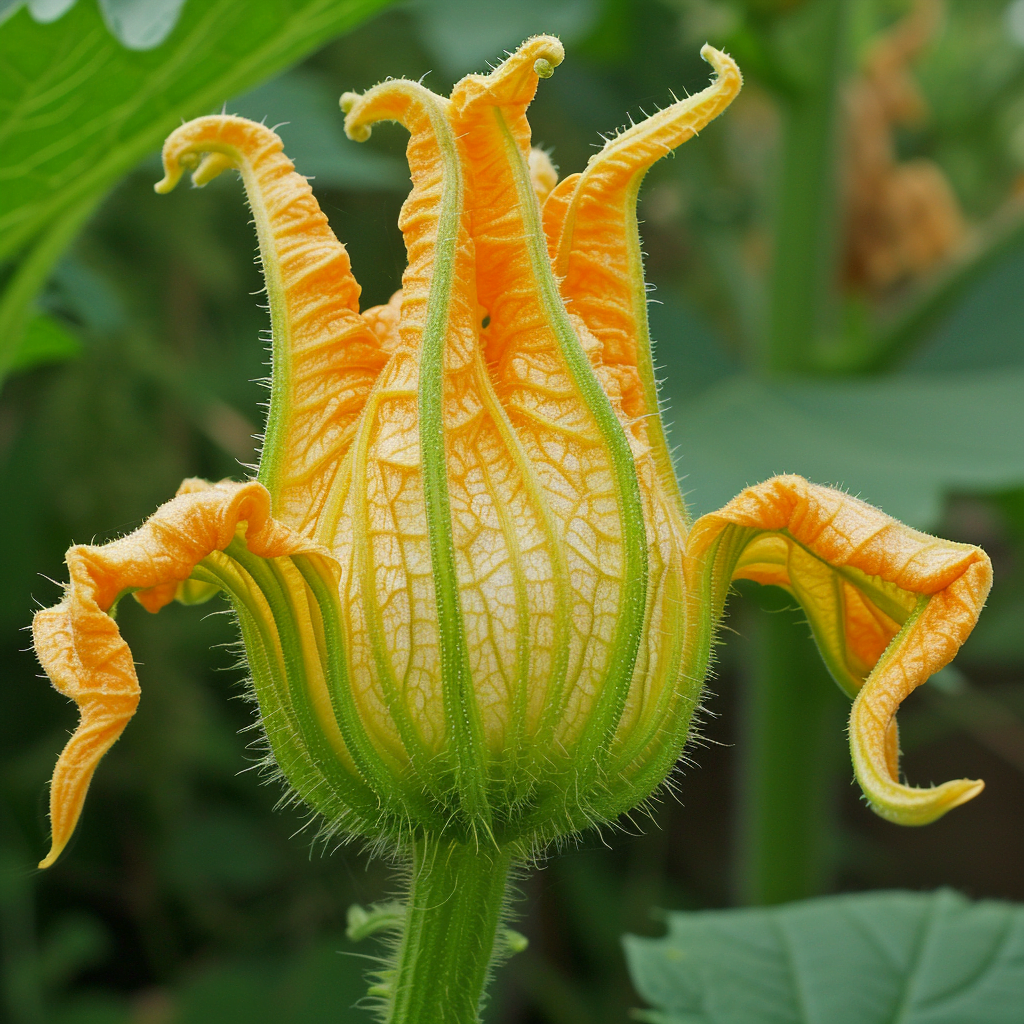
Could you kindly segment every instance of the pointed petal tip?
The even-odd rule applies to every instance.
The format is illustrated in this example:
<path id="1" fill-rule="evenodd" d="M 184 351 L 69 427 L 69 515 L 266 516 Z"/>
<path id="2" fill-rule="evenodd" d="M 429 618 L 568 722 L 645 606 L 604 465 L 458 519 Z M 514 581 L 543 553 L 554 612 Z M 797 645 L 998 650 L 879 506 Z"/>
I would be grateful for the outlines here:
<path id="1" fill-rule="evenodd" d="M 66 840 L 59 842 L 55 840 L 51 844 L 51 848 L 46 857 L 37 864 L 38 869 L 43 870 L 50 868 L 58 860 L 66 845 Z"/>

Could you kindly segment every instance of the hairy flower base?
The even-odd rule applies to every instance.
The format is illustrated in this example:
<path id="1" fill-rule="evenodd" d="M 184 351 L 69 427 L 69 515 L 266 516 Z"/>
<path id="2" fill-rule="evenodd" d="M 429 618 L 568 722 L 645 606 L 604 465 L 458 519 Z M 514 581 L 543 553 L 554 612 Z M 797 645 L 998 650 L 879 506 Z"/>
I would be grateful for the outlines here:
<path id="1" fill-rule="evenodd" d="M 982 783 L 962 781 L 920 791 L 899 783 L 895 712 L 902 698 L 950 660 L 973 626 L 990 586 L 991 566 L 980 549 L 929 538 L 836 491 L 784 476 L 747 490 L 719 512 L 688 523 L 658 411 L 635 202 L 649 166 L 724 110 L 742 85 L 735 63 L 709 46 L 702 51 L 719 75 L 711 86 L 611 138 L 582 172 L 558 181 L 548 158 L 532 148 L 525 112 L 538 84 L 562 59 L 561 43 L 545 35 L 530 40 L 488 76 L 469 75 L 445 99 L 412 82 L 394 80 L 341 100 L 350 136 L 364 140 L 378 120 L 396 120 L 408 129 L 412 189 L 399 219 L 410 259 L 399 291 L 388 305 L 362 311 L 347 254 L 272 130 L 235 116 L 204 117 L 176 129 L 164 147 L 165 192 L 189 169 L 200 186 L 231 167 L 240 170 L 254 215 L 271 310 L 274 377 L 258 480 L 211 485 L 191 480 L 137 532 L 103 547 L 73 546 L 64 600 L 34 619 L 35 649 L 55 686 L 78 703 L 82 720 L 57 763 L 51 788 L 52 864 L 74 830 L 93 771 L 135 711 L 140 692 L 132 660 L 112 615 L 125 592 L 154 612 L 173 599 L 192 604 L 223 590 L 237 611 L 262 722 L 274 762 L 302 800 L 324 817 L 327 829 L 415 847 L 440 843 L 451 851 L 528 850 L 631 810 L 662 784 L 683 750 L 730 583 L 740 577 L 785 588 L 802 604 L 830 671 L 854 701 L 850 732 L 855 772 L 874 810 L 896 822 L 923 824 L 978 793 Z"/>

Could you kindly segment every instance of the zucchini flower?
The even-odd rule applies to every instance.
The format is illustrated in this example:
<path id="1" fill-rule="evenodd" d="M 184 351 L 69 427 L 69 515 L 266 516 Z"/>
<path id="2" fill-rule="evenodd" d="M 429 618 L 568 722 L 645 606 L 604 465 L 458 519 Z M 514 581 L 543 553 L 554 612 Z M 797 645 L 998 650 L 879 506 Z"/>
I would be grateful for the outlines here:
<path id="1" fill-rule="evenodd" d="M 727 108 L 743 81 L 732 59 L 707 45 L 702 52 L 718 74 L 711 86 L 612 137 L 582 171 L 559 182 L 548 158 L 531 144 L 525 109 L 564 54 L 556 38 L 532 38 L 488 76 L 469 75 L 444 99 L 412 81 L 392 80 L 341 100 L 348 136 L 363 141 L 378 120 L 406 127 L 412 187 L 399 218 L 409 257 L 401 289 L 387 305 L 361 311 L 347 253 L 270 128 L 233 116 L 202 117 L 177 128 L 165 143 L 163 193 L 188 169 L 199 186 L 231 167 L 240 171 L 256 223 L 272 321 L 272 389 L 257 478 L 242 483 L 189 481 L 138 530 L 107 545 L 71 547 L 64 600 L 34 617 L 35 650 L 55 687 L 78 703 L 82 720 L 57 762 L 51 789 L 52 848 L 42 866 L 54 863 L 75 827 L 94 769 L 133 715 L 140 695 L 132 657 L 112 614 L 128 593 L 153 613 L 173 600 L 195 604 L 222 590 L 236 609 L 269 753 L 284 779 L 333 834 L 356 836 L 406 852 L 414 866 L 395 969 L 376 987 L 393 1020 L 474 1020 L 501 919 L 508 867 L 555 840 L 616 818 L 645 800 L 666 780 L 686 741 L 729 585 L 738 577 L 786 588 L 804 607 L 826 662 L 853 702 L 850 735 L 855 772 L 873 809 L 896 822 L 923 824 L 975 795 L 983 784 L 964 780 L 919 790 L 899 782 L 895 711 L 903 698 L 951 659 L 973 626 L 990 585 L 990 564 L 982 550 L 918 534 L 843 493 L 784 476 L 749 489 L 720 511 L 690 524 L 676 481 L 657 402 L 636 211 L 637 190 L 648 168 Z"/>

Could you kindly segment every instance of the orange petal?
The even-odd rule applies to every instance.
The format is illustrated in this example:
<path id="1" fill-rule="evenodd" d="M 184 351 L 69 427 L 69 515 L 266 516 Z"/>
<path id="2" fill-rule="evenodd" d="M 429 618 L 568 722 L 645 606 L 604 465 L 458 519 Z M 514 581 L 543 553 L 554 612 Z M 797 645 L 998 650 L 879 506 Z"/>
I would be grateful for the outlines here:
<path id="1" fill-rule="evenodd" d="M 281 139 L 265 126 L 239 117 L 220 115 L 200 118 L 184 124 L 167 138 L 163 154 L 165 178 L 155 186 L 160 193 L 172 190 L 185 168 L 198 165 L 192 181 L 202 185 L 232 166 L 240 169 L 256 225 L 271 314 L 273 357 L 272 389 L 259 478 L 273 495 L 276 518 L 311 536 L 339 464 L 351 441 L 356 420 L 388 355 L 358 313 L 359 286 L 352 275 L 346 248 L 336 239 L 307 182 L 283 153 Z"/>
<path id="2" fill-rule="evenodd" d="M 873 809 L 882 816 L 902 824 L 925 824 L 978 794 L 984 786 L 980 781 L 958 780 L 925 790 L 900 784 L 895 714 L 901 702 L 918 686 L 951 661 L 975 625 L 991 585 L 991 562 L 980 548 L 934 538 L 904 526 L 865 503 L 833 489 L 811 484 L 799 477 L 785 475 L 748 489 L 720 510 L 697 520 L 687 542 L 691 580 L 705 578 L 716 618 L 721 612 L 729 580 L 740 576 L 785 587 L 801 601 L 825 661 L 841 686 L 855 698 L 850 721 L 850 744 L 856 776 Z"/>
<path id="3" fill-rule="evenodd" d="M 445 698 L 457 673 L 450 669 L 460 648 L 474 687 L 468 719 L 479 724 L 479 749 L 502 755 L 503 766 L 490 768 L 492 775 L 515 762 L 545 709 L 549 688 L 537 682 L 555 676 L 553 642 L 530 642 L 530 638 L 559 636 L 568 616 L 556 532 L 541 489 L 498 400 L 480 345 L 481 323 L 459 144 L 448 118 L 449 103 L 413 82 L 394 81 L 343 99 L 348 133 L 359 139 L 378 118 L 397 119 L 410 130 L 408 157 L 414 185 L 400 217 L 410 259 L 400 299 L 398 356 L 386 370 L 364 416 L 334 534 L 323 538 L 338 551 L 346 590 L 348 565 L 353 562 L 353 657 L 374 666 L 381 687 L 380 704 L 389 707 L 415 764 L 418 746 L 437 748 L 446 738 Z M 403 725 L 393 693 L 415 664 L 417 685 L 425 695 Z M 390 305 L 368 313 L 376 329 L 390 334 L 395 328 L 395 298 Z M 465 609 L 461 622 L 442 621 L 436 610 L 448 605 Z"/>
<path id="4" fill-rule="evenodd" d="M 674 470 L 659 411 L 647 316 L 647 298 L 636 212 L 638 188 L 651 165 L 690 138 L 727 108 L 742 87 L 742 76 L 734 60 L 707 44 L 701 52 L 718 74 L 713 83 L 701 92 L 671 105 L 609 140 L 571 185 L 568 178 L 548 198 L 544 211 L 544 225 L 556 278 L 569 311 L 579 315 L 600 344 L 602 363 L 615 369 L 626 415 L 646 418 L 646 428 L 665 488 L 676 489 Z"/>
<path id="5" fill-rule="evenodd" d="M 159 508 L 142 527 L 125 537 L 102 546 L 76 545 L 65 556 L 70 576 L 62 602 L 35 615 L 32 625 L 36 654 L 56 689 L 79 705 L 80 723 L 59 757 L 52 778 L 50 800 L 52 846 L 40 867 L 53 865 L 72 835 L 97 763 L 118 738 L 137 708 L 140 690 L 131 653 L 109 611 L 121 594 L 132 591 L 151 613 L 173 600 L 175 588 L 186 580 L 198 562 L 212 552 L 227 548 L 241 527 L 249 550 L 266 558 L 314 549 L 304 538 L 270 518 L 270 496 L 262 484 L 222 482 L 214 485 L 187 479 L 176 497 Z"/>
<path id="6" fill-rule="evenodd" d="M 528 162 L 532 184 L 539 203 L 543 206 L 548 196 L 558 183 L 558 173 L 548 154 L 544 150 L 534 146 L 529 153 Z"/>
<path id="7" fill-rule="evenodd" d="M 545 718 L 557 725 L 554 750 L 590 743 L 612 717 L 619 717 L 630 690 L 644 689 L 644 672 L 634 675 L 647 593 L 652 594 L 674 546 L 670 526 L 644 537 L 644 525 L 656 519 L 643 505 L 660 497 L 649 495 L 648 457 L 639 428 L 623 414 L 615 380 L 590 358 L 596 343 L 579 320 L 570 318 L 558 293 L 545 246 L 535 182 L 530 163 L 530 128 L 525 115 L 539 82 L 562 59 L 563 47 L 553 36 L 532 37 L 489 75 L 467 75 L 453 90 L 449 115 L 464 160 L 468 209 L 471 215 L 479 300 L 491 319 L 484 333 L 486 356 L 510 424 L 536 475 L 565 558 L 560 574 L 568 584 L 570 607 L 581 609 L 556 636 L 559 664 L 569 663 L 565 680 L 546 687 Z M 664 679 L 659 668 L 650 689 L 659 690 Z M 653 560 L 655 579 L 648 589 L 648 560 Z"/>

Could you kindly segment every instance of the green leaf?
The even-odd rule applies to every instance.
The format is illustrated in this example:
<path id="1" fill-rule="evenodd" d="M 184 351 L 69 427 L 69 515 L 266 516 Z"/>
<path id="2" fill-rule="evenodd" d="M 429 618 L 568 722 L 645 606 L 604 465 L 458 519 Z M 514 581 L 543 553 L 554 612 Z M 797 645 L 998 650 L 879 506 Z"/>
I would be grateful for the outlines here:
<path id="1" fill-rule="evenodd" d="M 10 282 L 19 286 L 0 300 L 0 372 L 7 366 L 24 330 L 25 311 L 71 236 L 112 185 L 146 155 L 158 149 L 166 135 L 183 120 L 208 112 L 267 78 L 382 7 L 387 0 L 266 0 L 258 4 L 241 4 L 237 0 L 189 1 L 168 39 L 155 49 L 144 52 L 126 50 L 108 33 L 95 2 L 80 2 L 54 24 L 37 24 L 23 8 L 0 27 L 0 248 L 0 261 L 21 256 L 32 272 L 15 273 Z"/>
<path id="2" fill-rule="evenodd" d="M 39 313 L 30 320 L 12 363 L 12 370 L 25 370 L 38 365 L 65 361 L 75 357 L 81 353 L 82 345 L 79 338 L 54 318 L 45 314 Z"/>
<path id="3" fill-rule="evenodd" d="M 666 938 L 624 937 L 628 963 L 637 991 L 657 1009 L 640 1019 L 669 1024 L 1015 1024 L 1019 1024 L 1024 1003 L 1024 906 L 993 901 L 973 903 L 951 890 L 932 893 L 886 892 L 829 897 L 772 908 L 669 914 Z"/>
<path id="4" fill-rule="evenodd" d="M 835 485 L 857 495 L 903 521 L 924 528 L 937 522 L 944 494 L 952 490 L 990 490 L 1014 486 L 1024 480 L 1024 369 L 985 372 L 907 375 L 839 381 L 806 379 L 775 383 L 737 375 L 717 383 L 697 397 L 674 403 L 670 439 L 676 450 L 676 465 L 688 503 L 697 515 L 717 509 L 745 487 L 780 473 L 798 473 L 817 483 Z"/>
<path id="5" fill-rule="evenodd" d="M 161 44 L 174 28 L 180 15 L 184 0 L 98 0 L 100 9 L 110 30 L 126 48 L 137 50 L 149 50 Z"/>

